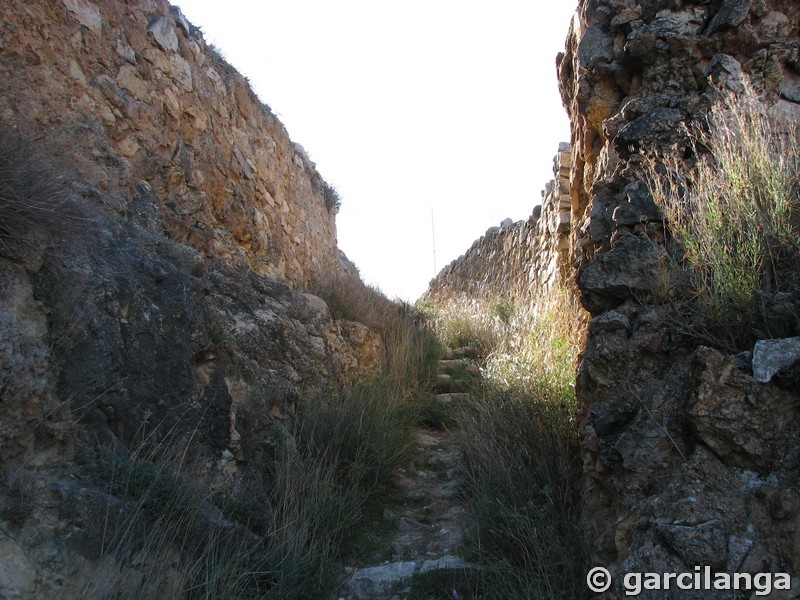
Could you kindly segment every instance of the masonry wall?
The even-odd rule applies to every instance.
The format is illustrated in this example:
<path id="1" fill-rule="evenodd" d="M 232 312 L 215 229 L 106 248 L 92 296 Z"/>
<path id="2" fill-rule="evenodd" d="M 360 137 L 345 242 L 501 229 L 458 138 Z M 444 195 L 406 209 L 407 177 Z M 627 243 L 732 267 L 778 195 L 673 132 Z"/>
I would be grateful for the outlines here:
<path id="1" fill-rule="evenodd" d="M 498 227 L 492 227 L 461 256 L 440 271 L 430 284 L 425 297 L 441 303 L 453 297 L 463 297 L 476 300 L 491 299 L 501 296 L 530 299 L 547 296 L 559 283 L 564 282 L 568 273 L 570 216 L 569 176 L 571 165 L 570 145 L 562 144 L 554 160 L 554 179 L 549 182 L 542 194 L 542 200 L 527 220 L 514 223 L 507 219 Z"/>
<path id="2" fill-rule="evenodd" d="M 0 113 L 5 126 L 33 136 L 55 150 L 70 171 L 78 171 L 97 186 L 97 196 L 110 194 L 116 201 L 105 201 L 104 210 L 129 218 L 197 250 L 208 259 L 217 257 L 236 267 L 247 266 L 260 273 L 302 288 L 341 269 L 336 237 L 335 208 L 326 203 L 323 180 L 300 146 L 292 143 L 284 127 L 252 91 L 246 80 L 229 66 L 177 9 L 164 0 L 121 2 L 114 0 L 44 0 L 35 2 L 4 2 L 0 11 Z"/>

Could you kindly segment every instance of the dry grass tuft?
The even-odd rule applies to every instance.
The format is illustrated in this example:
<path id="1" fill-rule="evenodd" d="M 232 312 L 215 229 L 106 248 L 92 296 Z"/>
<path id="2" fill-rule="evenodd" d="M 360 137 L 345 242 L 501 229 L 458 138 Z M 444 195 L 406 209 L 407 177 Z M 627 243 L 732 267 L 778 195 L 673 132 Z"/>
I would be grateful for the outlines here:
<path id="1" fill-rule="evenodd" d="M 746 87 L 738 95 L 726 92 L 709 116 L 707 131 L 694 131 L 695 163 L 688 168 L 685 160 L 670 158 L 651 162 L 646 177 L 651 190 L 683 252 L 678 261 L 689 274 L 692 289 L 702 322 L 719 333 L 720 338 L 732 337 L 731 346 L 748 347 L 755 337 L 781 337 L 798 334 L 797 315 L 787 320 L 787 312 L 796 312 L 800 295 L 800 279 L 796 265 L 800 255 L 800 137 L 796 123 L 771 119 L 752 90 Z"/>
<path id="2" fill-rule="evenodd" d="M 366 286 L 356 277 L 319 286 L 314 292 L 326 301 L 334 318 L 359 322 L 379 333 L 382 337 L 386 353 L 384 377 L 394 384 L 395 388 L 404 390 L 409 398 L 426 392 L 430 384 L 431 377 L 440 349 L 436 338 L 429 327 L 423 314 L 414 307 L 402 301 L 389 299 L 379 290 Z"/>
<path id="3" fill-rule="evenodd" d="M 579 492 L 581 469 L 574 388 L 574 368 L 581 341 L 578 337 L 584 313 L 575 297 L 563 290 L 538 307 L 504 298 L 484 303 L 449 303 L 446 310 L 434 310 L 433 324 L 450 345 L 475 344 L 483 357 L 483 385 L 472 391 L 472 400 L 456 414 L 454 432 L 467 462 L 465 491 L 478 528 L 472 544 L 473 557 L 485 566 L 481 587 L 486 598 L 584 598 L 587 592 L 584 582 L 587 553 L 580 528 L 581 505 Z"/>
<path id="4" fill-rule="evenodd" d="M 37 140 L 24 138 L 12 132 L 4 131 L 0 133 L 0 254 L 17 258 L 20 253 L 39 246 L 76 229 L 75 222 L 80 216 L 76 203 L 70 195 L 66 179 L 47 161 L 39 150 Z"/>

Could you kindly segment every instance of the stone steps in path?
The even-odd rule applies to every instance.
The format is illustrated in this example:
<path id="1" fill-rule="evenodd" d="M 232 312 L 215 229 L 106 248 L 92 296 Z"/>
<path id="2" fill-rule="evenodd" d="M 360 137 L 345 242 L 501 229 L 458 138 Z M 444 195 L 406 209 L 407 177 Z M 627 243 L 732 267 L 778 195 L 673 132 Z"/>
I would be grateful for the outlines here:
<path id="1" fill-rule="evenodd" d="M 438 361 L 435 374 L 435 389 L 438 394 L 459 393 L 465 393 L 481 376 L 480 368 L 475 361 L 475 353 L 469 348 L 455 350 L 449 349 L 444 358 Z"/>
<path id="2" fill-rule="evenodd" d="M 465 530 L 468 526 L 468 513 L 459 492 L 464 458 L 450 431 L 419 427 L 415 432 L 418 451 L 415 463 L 397 471 L 395 483 L 403 498 L 397 505 L 384 512 L 383 518 L 391 524 L 391 532 L 386 542 L 388 556 L 378 564 L 365 564 L 348 568 L 348 578 L 337 596 L 340 600 L 406 600 L 421 576 L 426 585 L 446 586 L 448 597 L 475 600 L 479 597 L 473 590 L 477 566 L 461 558 Z M 470 394 L 461 390 L 469 389 L 470 381 L 480 377 L 480 370 L 474 361 L 475 354 L 471 349 L 449 351 L 436 367 L 437 401 L 445 405 L 469 402 Z"/>
<path id="3" fill-rule="evenodd" d="M 420 457 L 416 463 L 398 471 L 396 475 L 396 484 L 402 495 L 402 501 L 384 514 L 384 518 L 392 523 L 392 530 L 386 545 L 391 549 L 391 556 L 378 565 L 362 565 L 350 568 L 350 575 L 337 597 L 344 600 L 404 600 L 411 592 L 415 577 L 425 576 L 453 587 L 462 598 L 470 598 L 468 587 L 477 567 L 460 557 L 467 520 L 467 512 L 458 492 L 462 456 L 450 432 L 419 428 L 415 432 Z"/>

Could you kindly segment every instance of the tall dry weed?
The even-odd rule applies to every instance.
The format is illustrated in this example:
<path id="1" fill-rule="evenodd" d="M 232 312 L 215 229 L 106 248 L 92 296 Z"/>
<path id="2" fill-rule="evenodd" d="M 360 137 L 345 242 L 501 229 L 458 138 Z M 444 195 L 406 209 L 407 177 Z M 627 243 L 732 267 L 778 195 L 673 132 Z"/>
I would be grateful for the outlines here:
<path id="1" fill-rule="evenodd" d="M 693 147 L 696 159 L 692 165 L 674 156 L 651 162 L 646 175 L 650 189 L 683 251 L 682 263 L 690 275 L 691 285 L 703 318 L 713 326 L 746 332 L 750 335 L 736 335 L 742 343 L 749 343 L 751 337 L 778 337 L 795 333 L 797 324 L 789 324 L 771 316 L 771 307 L 800 292 L 797 262 L 800 257 L 800 136 L 797 123 L 786 119 L 772 118 L 751 88 L 746 85 L 740 93 L 724 92 L 709 116 L 707 129 L 693 131 Z"/>
<path id="2" fill-rule="evenodd" d="M 471 542 L 471 553 L 484 567 L 481 585 L 486 598 L 584 598 L 587 591 L 584 584 L 586 553 L 581 534 L 580 461 L 574 389 L 575 363 L 580 346 L 585 314 L 573 294 L 561 289 L 531 305 L 530 300 L 502 298 L 486 302 L 448 303 L 447 308 L 434 312 L 433 324 L 452 346 L 468 341 L 480 346 L 483 383 L 471 392 L 472 400 L 462 406 L 456 416 L 453 430 L 466 459 L 464 491 L 477 526 Z"/>

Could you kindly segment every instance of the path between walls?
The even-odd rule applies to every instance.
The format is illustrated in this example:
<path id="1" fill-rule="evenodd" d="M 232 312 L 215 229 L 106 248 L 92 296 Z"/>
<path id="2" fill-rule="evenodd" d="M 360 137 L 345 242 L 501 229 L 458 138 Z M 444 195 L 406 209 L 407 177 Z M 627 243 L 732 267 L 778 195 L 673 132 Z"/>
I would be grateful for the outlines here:
<path id="1" fill-rule="evenodd" d="M 421 600 L 445 598 L 476 599 L 474 589 L 477 566 L 463 559 L 464 540 L 469 524 L 469 516 L 461 487 L 464 473 L 463 456 L 451 431 L 418 426 L 414 431 L 417 452 L 413 462 L 395 472 L 395 483 L 400 495 L 400 501 L 384 511 L 383 518 L 389 525 L 387 538 L 381 545 L 385 550 L 384 556 L 375 556 L 375 563 L 345 567 L 347 580 L 335 597 L 340 600 Z M 456 394 L 444 393 L 437 396 L 438 402 L 447 403 L 459 400 Z"/>

